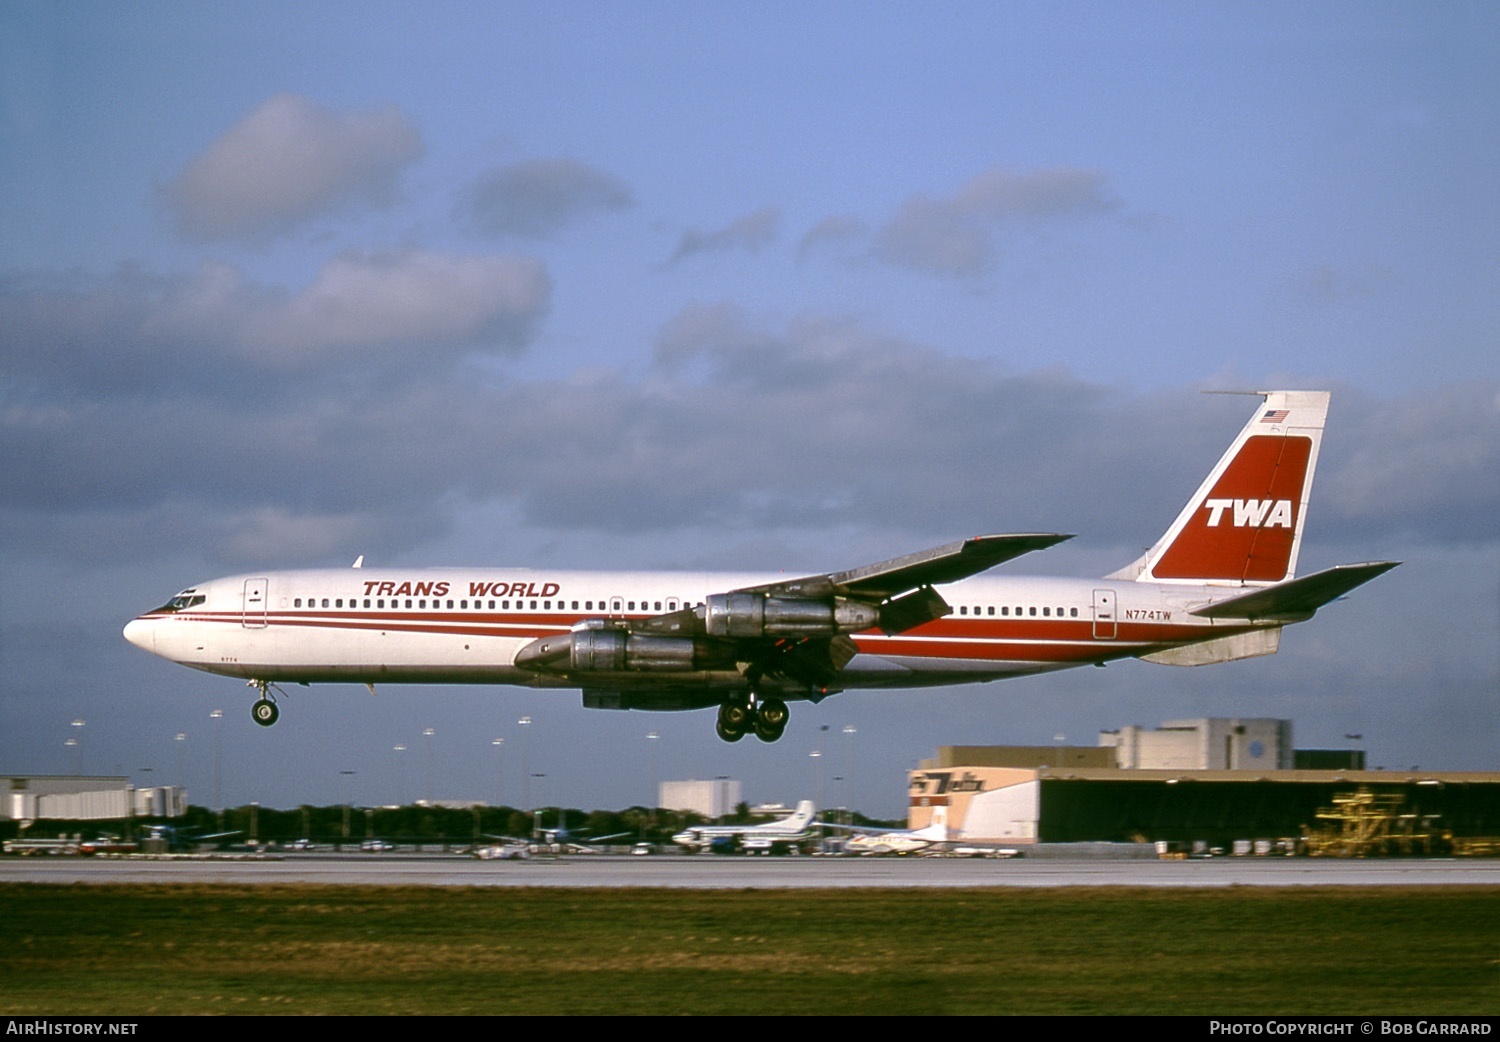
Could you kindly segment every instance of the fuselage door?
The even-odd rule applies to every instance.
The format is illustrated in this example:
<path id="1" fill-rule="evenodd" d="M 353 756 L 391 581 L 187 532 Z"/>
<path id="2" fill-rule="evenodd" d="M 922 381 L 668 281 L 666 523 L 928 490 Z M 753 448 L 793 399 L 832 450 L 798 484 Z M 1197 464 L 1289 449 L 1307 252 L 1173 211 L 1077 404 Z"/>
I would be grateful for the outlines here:
<path id="1" fill-rule="evenodd" d="M 1107 589 L 1094 589 L 1093 594 L 1093 635 L 1095 639 L 1116 639 L 1118 630 L 1116 608 L 1116 598 L 1115 591 Z"/>
<path id="2" fill-rule="evenodd" d="M 610 599 L 609 605 L 609 612 L 610 616 L 619 618 L 624 616 L 624 599 L 620 596 L 615 596 Z"/>
<path id="3" fill-rule="evenodd" d="M 267 626 L 268 579 L 263 577 L 246 579 L 243 590 L 243 610 L 242 625 L 246 628 L 263 628 Z"/>

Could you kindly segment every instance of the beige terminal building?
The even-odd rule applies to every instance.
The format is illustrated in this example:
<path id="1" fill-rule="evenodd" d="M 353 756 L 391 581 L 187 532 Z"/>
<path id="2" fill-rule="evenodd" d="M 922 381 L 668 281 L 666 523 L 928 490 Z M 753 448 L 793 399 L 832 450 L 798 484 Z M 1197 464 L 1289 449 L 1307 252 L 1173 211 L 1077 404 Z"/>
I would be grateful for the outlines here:
<path id="1" fill-rule="evenodd" d="M 1022 846 L 1049 843 L 1170 843 L 1224 846 L 1243 841 L 1283 841 L 1349 825 L 1326 818 L 1325 811 L 1363 801 L 1380 807 L 1392 826 L 1410 836 L 1500 836 L 1500 773 L 1364 770 L 1364 753 L 1356 750 L 1295 750 L 1288 720 L 1218 718 L 1168 721 L 1153 730 L 1133 726 L 1100 733 L 1097 746 L 945 746 L 908 775 L 909 827 L 925 828 L 937 807 L 946 807 L 949 827 L 965 840 Z"/>

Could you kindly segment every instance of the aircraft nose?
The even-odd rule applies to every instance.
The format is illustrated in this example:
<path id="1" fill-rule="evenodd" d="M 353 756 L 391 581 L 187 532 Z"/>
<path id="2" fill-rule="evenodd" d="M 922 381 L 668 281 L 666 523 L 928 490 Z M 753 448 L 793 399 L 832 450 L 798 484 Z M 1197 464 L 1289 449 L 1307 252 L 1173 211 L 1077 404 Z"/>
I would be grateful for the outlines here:
<path id="1" fill-rule="evenodd" d="M 125 625 L 123 632 L 124 637 L 131 643 L 151 653 L 155 653 L 155 625 L 138 617 Z"/>

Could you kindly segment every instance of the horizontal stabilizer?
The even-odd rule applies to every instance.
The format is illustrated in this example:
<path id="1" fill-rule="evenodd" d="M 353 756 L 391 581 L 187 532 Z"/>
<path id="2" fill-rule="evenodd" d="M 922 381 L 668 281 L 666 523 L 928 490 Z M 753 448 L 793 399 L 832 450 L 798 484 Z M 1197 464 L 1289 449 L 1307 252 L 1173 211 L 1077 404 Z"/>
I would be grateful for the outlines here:
<path id="1" fill-rule="evenodd" d="M 1191 614 L 1208 618 L 1297 621 L 1310 617 L 1319 608 L 1397 566 L 1401 562 L 1368 562 L 1339 566 L 1195 609 Z"/>

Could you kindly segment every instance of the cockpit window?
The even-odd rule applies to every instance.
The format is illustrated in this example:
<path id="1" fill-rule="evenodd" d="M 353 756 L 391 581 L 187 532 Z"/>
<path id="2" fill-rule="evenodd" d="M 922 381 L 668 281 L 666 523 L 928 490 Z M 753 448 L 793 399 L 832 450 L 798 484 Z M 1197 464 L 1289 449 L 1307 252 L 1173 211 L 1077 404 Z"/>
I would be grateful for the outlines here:
<path id="1" fill-rule="evenodd" d="M 206 600 L 206 595 L 196 594 L 194 590 L 190 589 L 184 591 L 173 598 L 166 604 L 155 610 L 159 613 L 176 612 L 190 609 L 203 604 Z"/>

